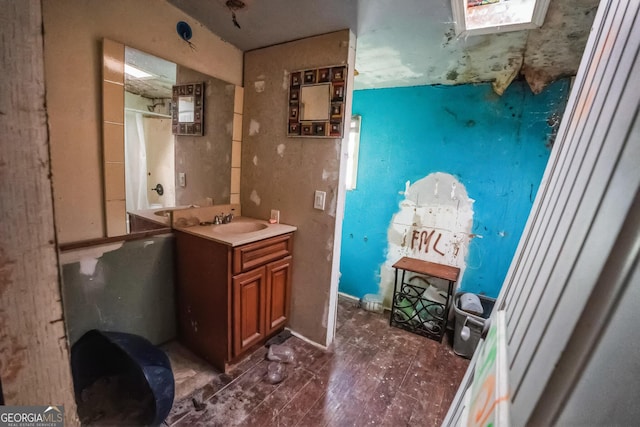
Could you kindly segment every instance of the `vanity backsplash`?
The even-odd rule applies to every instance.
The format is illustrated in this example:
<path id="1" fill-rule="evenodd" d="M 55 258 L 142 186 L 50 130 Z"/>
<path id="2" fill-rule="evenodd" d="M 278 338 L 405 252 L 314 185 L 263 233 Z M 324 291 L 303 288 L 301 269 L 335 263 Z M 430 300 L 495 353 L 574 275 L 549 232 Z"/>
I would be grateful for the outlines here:
<path id="1" fill-rule="evenodd" d="M 216 216 L 233 214 L 233 216 L 241 216 L 241 209 L 240 204 L 226 204 L 222 205 L 217 205 L 202 207 L 196 207 L 176 210 L 172 212 L 172 228 L 178 228 L 187 227 L 201 224 L 202 223 L 213 223 Z"/>

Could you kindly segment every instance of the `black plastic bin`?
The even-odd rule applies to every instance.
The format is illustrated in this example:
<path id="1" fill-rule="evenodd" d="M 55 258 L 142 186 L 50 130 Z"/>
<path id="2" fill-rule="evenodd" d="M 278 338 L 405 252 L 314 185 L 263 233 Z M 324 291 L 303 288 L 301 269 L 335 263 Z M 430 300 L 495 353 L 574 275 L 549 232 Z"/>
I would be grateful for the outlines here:
<path id="1" fill-rule="evenodd" d="M 467 292 L 458 292 L 454 298 L 455 320 L 455 330 L 453 348 L 456 354 L 469 359 L 472 357 L 480 339 L 485 322 L 490 316 L 496 300 L 482 295 L 477 295 L 481 302 L 484 311 L 480 317 L 476 315 L 462 310 L 459 302 L 460 296 Z M 470 331 L 470 336 L 466 341 L 461 338 L 461 331 L 466 325 Z"/>
<path id="2" fill-rule="evenodd" d="M 166 354 L 143 337 L 128 333 L 91 330 L 86 333 L 71 347 L 71 363 L 74 386 L 79 415 L 88 424 L 106 424 L 108 420 L 97 418 L 104 415 L 108 418 L 113 413 L 129 411 L 132 415 L 128 418 L 119 418 L 115 425 L 131 424 L 156 426 L 162 424 L 172 407 L 175 389 L 174 378 L 169 359 Z M 102 405 L 98 408 L 90 406 L 96 404 Z M 87 399 L 88 395 L 94 399 Z"/>

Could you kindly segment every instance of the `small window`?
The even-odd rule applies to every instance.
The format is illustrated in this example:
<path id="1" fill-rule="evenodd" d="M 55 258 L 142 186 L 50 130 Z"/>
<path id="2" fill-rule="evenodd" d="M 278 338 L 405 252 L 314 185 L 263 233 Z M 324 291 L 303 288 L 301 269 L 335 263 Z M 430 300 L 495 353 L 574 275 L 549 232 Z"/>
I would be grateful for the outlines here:
<path id="1" fill-rule="evenodd" d="M 358 161 L 359 144 L 360 140 L 361 116 L 355 114 L 351 119 L 350 124 L 348 146 L 347 171 L 346 176 L 346 190 L 352 190 L 356 188 Z"/>
<path id="2" fill-rule="evenodd" d="M 464 37 L 474 35 L 490 34 L 527 29 L 539 28 L 543 24 L 550 0 L 451 0 L 454 21 L 457 35 Z"/>

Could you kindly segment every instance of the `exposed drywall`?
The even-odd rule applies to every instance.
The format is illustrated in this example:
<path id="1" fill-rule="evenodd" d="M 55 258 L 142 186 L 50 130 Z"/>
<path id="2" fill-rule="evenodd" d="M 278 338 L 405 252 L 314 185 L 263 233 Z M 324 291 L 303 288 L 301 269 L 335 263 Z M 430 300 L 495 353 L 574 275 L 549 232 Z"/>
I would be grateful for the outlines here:
<path id="1" fill-rule="evenodd" d="M 3 396 L 0 401 L 8 405 L 64 405 L 67 426 L 78 425 L 69 361 L 69 350 L 64 328 L 57 260 L 50 174 L 50 164 L 45 102 L 41 5 L 38 0 L 17 2 L 5 1 L 0 3 L 2 11 L 0 70 L 2 77 L 0 92 L 0 132 L 2 139 L 0 146 L 0 281 L 0 374 Z"/>
<path id="2" fill-rule="evenodd" d="M 555 130 L 553 123 L 562 114 L 568 94 L 569 81 L 565 79 L 553 84 L 539 95 L 534 96 L 524 81 L 514 82 L 501 98 L 492 91 L 491 85 L 430 86 L 354 91 L 353 113 L 362 116 L 357 189 L 347 192 L 342 243 L 340 291 L 359 297 L 367 293 L 378 293 L 381 281 L 381 267 L 393 264 L 389 239 L 394 235 L 388 230 L 393 218 L 403 206 L 408 185 L 438 172 L 451 175 L 462 185 L 453 189 L 454 180 L 443 187 L 438 185 L 438 194 L 444 199 L 442 203 L 434 203 L 434 197 L 427 200 L 435 215 L 426 215 L 427 221 L 437 221 L 451 209 L 451 193 L 461 200 L 450 213 L 460 217 L 449 219 L 454 223 L 435 227 L 463 233 L 465 222 L 470 218 L 468 198 L 473 199 L 473 222 L 469 243 L 461 242 L 457 258 L 446 253 L 455 249 L 453 234 L 448 238 L 444 234 L 437 246 L 444 260 L 453 261 L 465 271 L 460 284 L 466 290 L 495 297 L 498 293 L 519 239 L 548 158 Z M 433 246 L 437 239 L 437 230 L 430 240 L 430 255 L 439 256 Z M 410 250 L 413 235 L 408 233 L 406 244 Z M 435 193 L 435 181 L 430 191 Z"/>
<path id="3" fill-rule="evenodd" d="M 378 294 L 383 295 L 385 307 L 391 307 L 395 276 L 394 263 L 404 256 L 457 267 L 461 270 L 459 280 L 463 277 L 470 240 L 474 237 L 471 233 L 473 222 L 473 199 L 470 199 L 463 184 L 450 174 L 435 172 L 411 184 L 407 181 L 404 199 L 400 202 L 398 211 L 392 217 L 387 234 L 386 262 L 380 267 L 380 282 Z"/>
<path id="4" fill-rule="evenodd" d="M 350 32 L 346 30 L 249 52 L 245 56 L 245 90 L 243 126 L 241 200 L 244 215 L 268 219 L 271 209 L 280 209 L 280 221 L 297 226 L 298 230 L 294 236 L 294 255 L 291 328 L 318 343 L 325 343 L 331 278 L 341 143 L 341 139 L 287 137 L 288 97 L 287 82 L 289 71 L 343 64 L 347 62 L 350 46 L 356 42 L 350 39 Z M 326 191 L 326 210 L 322 211 L 313 208 L 315 190 Z"/>
<path id="5" fill-rule="evenodd" d="M 163 0 L 111 0 L 107 2 L 100 0 L 49 0 L 42 3 L 44 26 L 46 97 L 49 117 L 56 226 L 60 242 L 70 242 L 103 236 L 104 223 L 101 155 L 101 40 L 106 37 L 237 85 L 242 83 L 242 52 L 221 39 L 193 19 Z M 178 36 L 175 30 L 176 22 L 186 20 L 193 28 L 193 49 Z"/>
<path id="6" fill-rule="evenodd" d="M 60 259 L 62 265 L 64 314 L 70 344 L 73 345 L 83 334 L 92 329 L 132 333 L 142 336 L 157 345 L 176 338 L 176 323 L 174 289 L 174 251 L 175 245 L 173 235 L 163 235 L 149 238 L 63 252 Z"/>
<path id="7" fill-rule="evenodd" d="M 176 181 L 179 173 L 185 173 L 186 179 L 186 187 L 176 186 L 176 204 L 181 205 L 197 204 L 206 205 L 206 199 L 211 199 L 213 204 L 228 204 L 230 199 L 231 162 L 232 148 L 232 135 L 234 111 L 235 85 L 211 77 L 178 65 L 177 70 L 177 84 L 199 82 L 203 81 L 205 85 L 204 108 L 204 132 L 202 136 L 176 136 L 175 149 Z"/>

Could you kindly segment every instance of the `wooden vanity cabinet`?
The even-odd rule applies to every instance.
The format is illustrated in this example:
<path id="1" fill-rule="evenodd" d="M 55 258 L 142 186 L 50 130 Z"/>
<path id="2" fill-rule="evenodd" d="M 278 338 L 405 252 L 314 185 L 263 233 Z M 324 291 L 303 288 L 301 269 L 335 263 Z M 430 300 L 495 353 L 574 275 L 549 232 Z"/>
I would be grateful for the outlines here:
<path id="1" fill-rule="evenodd" d="M 288 319 L 291 293 L 292 233 L 270 238 L 237 247 L 233 247 L 176 230 L 177 254 L 177 285 L 178 323 L 180 339 L 187 347 L 223 372 L 227 363 L 236 361 L 251 348 L 264 342 L 269 337 L 284 328 Z"/>

